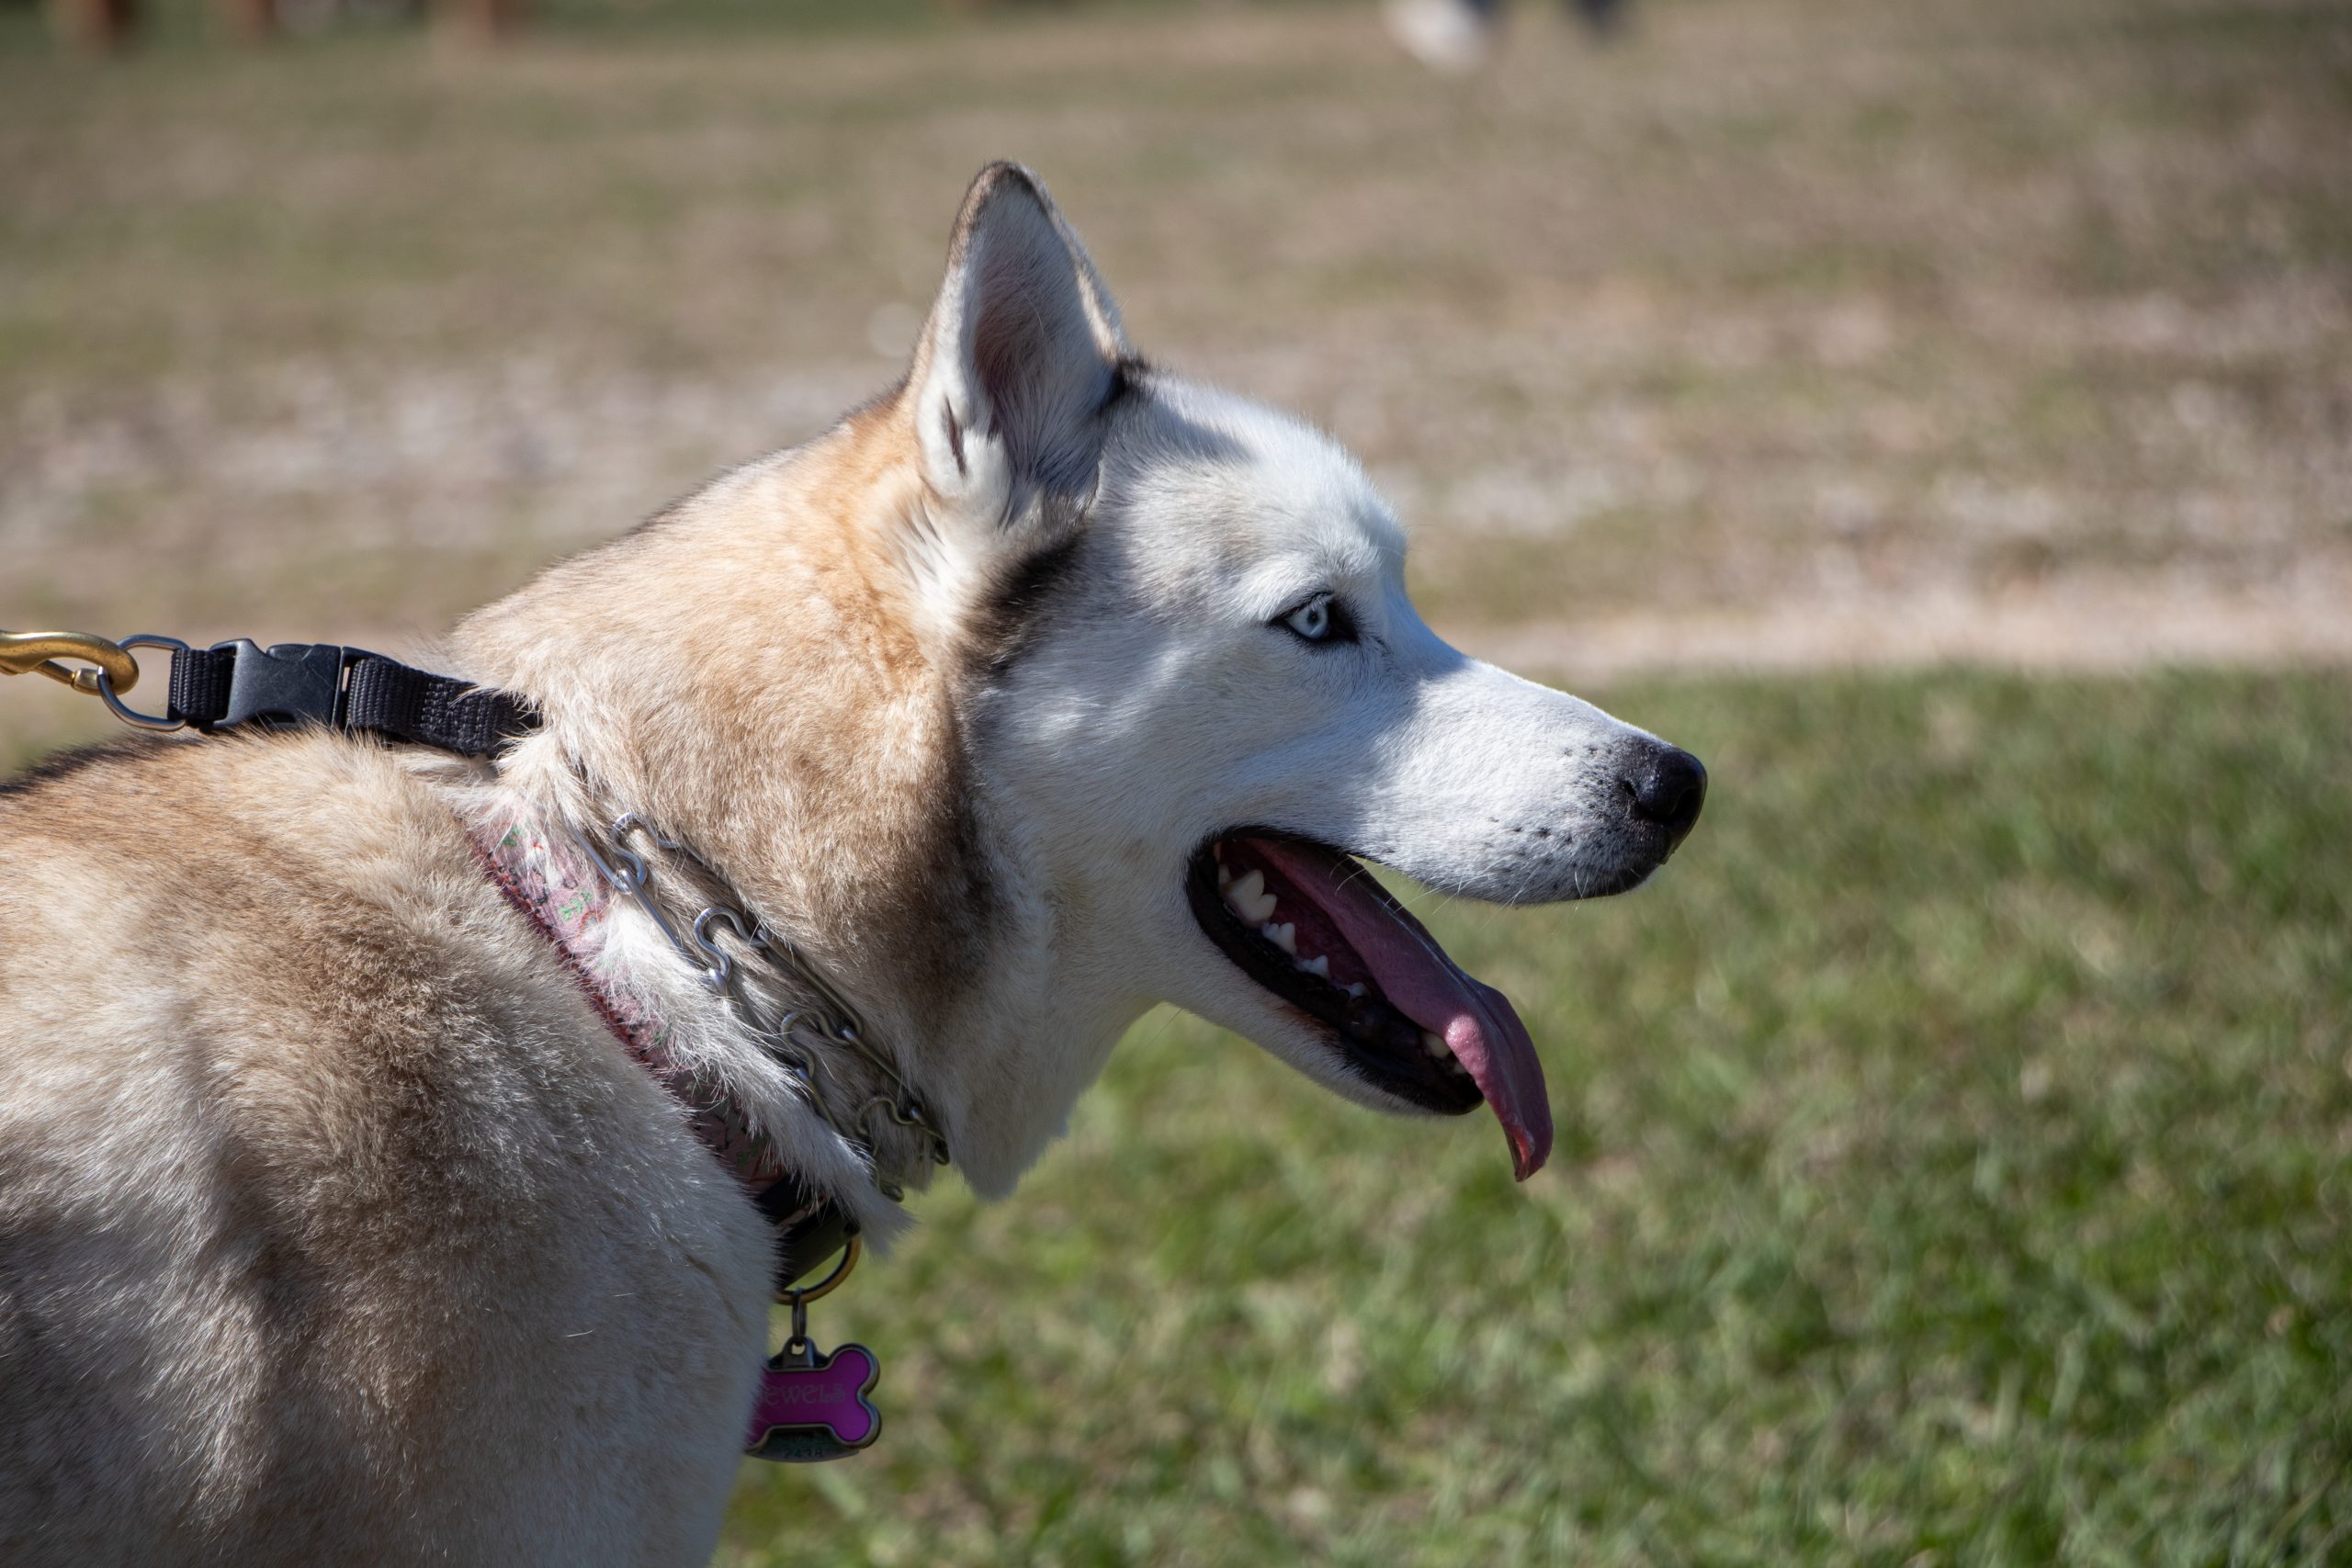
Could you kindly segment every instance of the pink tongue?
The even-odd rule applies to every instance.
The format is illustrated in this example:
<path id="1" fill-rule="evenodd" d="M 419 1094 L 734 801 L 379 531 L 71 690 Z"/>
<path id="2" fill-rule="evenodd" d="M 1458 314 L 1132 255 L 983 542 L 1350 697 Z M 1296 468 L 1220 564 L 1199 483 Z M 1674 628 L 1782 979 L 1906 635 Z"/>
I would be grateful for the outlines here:
<path id="1" fill-rule="evenodd" d="M 1529 1035 L 1507 998 L 1463 972 L 1414 918 L 1379 895 L 1368 873 L 1351 862 L 1287 842 L 1252 839 L 1250 847 L 1321 908 L 1374 973 L 1387 1001 L 1424 1028 L 1439 1033 L 1478 1087 L 1508 1135 L 1517 1179 L 1523 1181 L 1543 1167 L 1550 1152 L 1553 1130 L 1543 1069 Z"/>

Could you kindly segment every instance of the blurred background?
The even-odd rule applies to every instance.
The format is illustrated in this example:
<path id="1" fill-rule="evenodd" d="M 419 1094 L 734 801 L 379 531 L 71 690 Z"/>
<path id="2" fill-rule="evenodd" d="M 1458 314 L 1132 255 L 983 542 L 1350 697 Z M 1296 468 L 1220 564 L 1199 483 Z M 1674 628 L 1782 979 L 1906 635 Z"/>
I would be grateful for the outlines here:
<path id="1" fill-rule="evenodd" d="M 2352 1560 L 2352 6 L 2279 0 L 1638 0 L 1604 28 L 1532 3 L 1451 45 L 1374 3 L 659 0 L 294 0 L 232 4 L 0 1 L 0 625 L 412 647 L 549 560 L 621 531 L 721 466 L 808 436 L 894 377 L 930 296 L 963 186 L 992 156 L 1037 166 L 1091 246 L 1148 355 L 1306 412 L 1360 452 L 1414 529 L 1413 587 L 1434 624 L 1467 649 L 1570 686 L 1703 755 L 1715 783 L 1701 829 L 1653 888 L 1568 910 L 1428 909 L 1457 954 L 1519 999 L 1550 1065 L 1561 1153 L 1521 1190 L 1490 1121 L 1407 1124 L 1340 1105 L 1229 1036 L 1155 1013 L 1018 1197 L 984 1211 L 956 1189 L 921 1198 L 922 1234 L 820 1309 L 817 1330 L 881 1352 L 886 1437 L 851 1464 L 744 1470 L 725 1562 L 2317 1563 Z M 107 732 L 97 707 L 42 681 L 0 689 L 0 767 Z"/>

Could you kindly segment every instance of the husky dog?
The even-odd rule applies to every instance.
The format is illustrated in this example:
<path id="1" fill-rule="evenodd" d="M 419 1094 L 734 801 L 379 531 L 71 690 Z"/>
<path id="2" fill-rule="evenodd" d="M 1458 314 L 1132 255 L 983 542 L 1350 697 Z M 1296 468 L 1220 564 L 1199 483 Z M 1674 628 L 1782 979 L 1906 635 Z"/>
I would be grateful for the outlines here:
<path id="1" fill-rule="evenodd" d="M 1214 1020 L 1348 1099 L 1391 1112 L 1495 1112 L 1521 1179 L 1544 1162 L 1552 1132 L 1539 1059 L 1508 1000 L 1465 975 L 1362 866 L 1370 860 L 1450 894 L 1513 905 L 1615 894 L 1647 878 L 1693 825 L 1706 781 L 1695 760 L 1576 699 L 1474 661 L 1437 638 L 1406 599 L 1399 526 L 1355 463 L 1306 424 L 1138 360 L 1091 261 L 1033 175 L 999 164 L 970 188 L 943 282 L 904 381 L 811 443 L 733 470 L 629 535 L 557 568 L 460 625 L 447 666 L 534 704 L 543 723 L 488 762 L 311 729 L 137 741 L 37 768 L 0 796 L 0 1558 L 12 1564 L 694 1563 L 713 1551 L 765 1350 L 775 1233 L 666 1083 L 624 1046 L 649 1029 L 670 1070 L 719 1091 L 761 1147 L 880 1242 L 904 1224 L 895 1197 L 944 1154 L 979 1193 L 1003 1195 L 1048 1144 L 1125 1027 L 1159 1000 Z M 716 988 L 673 936 L 682 912 L 723 897 L 737 917 L 711 953 L 756 926 L 862 1021 L 859 1042 L 803 1033 L 796 1073 L 765 992 Z M 570 909 L 628 838 L 684 902 L 614 897 L 594 932 L 535 923 L 518 882 Z"/>

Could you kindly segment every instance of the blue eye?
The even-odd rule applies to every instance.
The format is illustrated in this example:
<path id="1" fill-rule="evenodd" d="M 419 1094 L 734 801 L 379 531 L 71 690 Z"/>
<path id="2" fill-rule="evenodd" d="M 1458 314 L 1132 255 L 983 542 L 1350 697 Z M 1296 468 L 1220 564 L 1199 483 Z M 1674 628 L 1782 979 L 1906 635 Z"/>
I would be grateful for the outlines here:
<path id="1" fill-rule="evenodd" d="M 1354 640 L 1354 629 L 1342 606 L 1328 592 L 1317 593 L 1280 617 L 1279 624 L 1304 641 L 1319 644 Z"/>

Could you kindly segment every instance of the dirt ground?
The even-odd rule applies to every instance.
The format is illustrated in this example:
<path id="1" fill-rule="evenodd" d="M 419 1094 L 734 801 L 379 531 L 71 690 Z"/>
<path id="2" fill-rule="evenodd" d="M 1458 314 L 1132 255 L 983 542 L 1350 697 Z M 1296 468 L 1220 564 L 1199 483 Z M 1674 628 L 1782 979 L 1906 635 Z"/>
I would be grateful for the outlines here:
<path id="1" fill-rule="evenodd" d="M 1465 83 L 1430 77 L 1395 52 L 1367 6 L 1056 8 L 867 36 L 666 27 L 546 31 L 503 55 L 468 58 L 397 30 L 299 41 L 254 55 L 184 42 L 109 67 L 62 60 L 12 34 L 0 66 L 0 624 L 412 644 L 547 560 L 618 531 L 720 466 L 806 436 L 891 378 L 928 296 L 956 196 L 983 158 L 1019 156 L 1045 173 L 1099 256 L 1148 355 L 1301 410 L 1357 448 L 1414 528 L 1416 588 L 1434 621 L 1475 650 L 1575 677 L 1656 668 L 1983 661 L 2103 669 L 2155 661 L 2338 662 L 2352 654 L 2352 12 L 2262 0 L 1995 0 L 1962 8 L 1841 0 L 1657 0 L 1620 45 L 1596 50 L 1543 9 L 1522 9 L 1498 70 Z M 69 695 L 15 682 L 0 709 L 0 754 L 93 728 Z"/>

